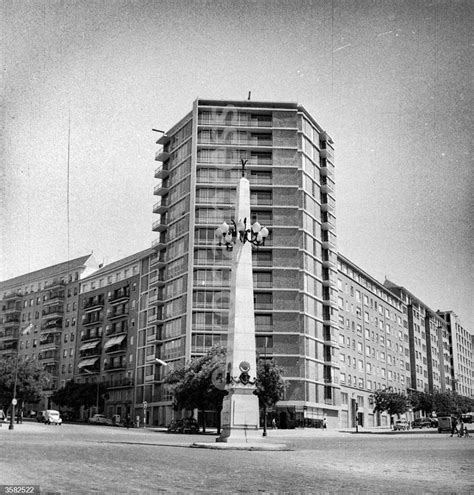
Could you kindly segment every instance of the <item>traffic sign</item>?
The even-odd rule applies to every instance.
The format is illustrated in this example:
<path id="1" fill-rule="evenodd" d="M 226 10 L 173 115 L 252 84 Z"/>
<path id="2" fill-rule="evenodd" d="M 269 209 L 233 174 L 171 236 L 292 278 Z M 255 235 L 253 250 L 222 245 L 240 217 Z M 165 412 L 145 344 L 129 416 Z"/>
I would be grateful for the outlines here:
<path id="1" fill-rule="evenodd" d="M 13 398 L 11 402 L 13 406 L 17 405 L 17 399 L 15 398 Z"/>

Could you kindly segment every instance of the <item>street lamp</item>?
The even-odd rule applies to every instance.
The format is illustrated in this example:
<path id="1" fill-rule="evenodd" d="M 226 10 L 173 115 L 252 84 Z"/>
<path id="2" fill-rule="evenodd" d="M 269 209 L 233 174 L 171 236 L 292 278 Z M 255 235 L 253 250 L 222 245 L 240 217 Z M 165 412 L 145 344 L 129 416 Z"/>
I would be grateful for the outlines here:
<path id="1" fill-rule="evenodd" d="M 228 251 L 232 249 L 232 244 L 235 244 L 237 237 L 244 244 L 248 242 L 257 247 L 265 245 L 265 240 L 269 234 L 269 230 L 257 221 L 251 225 L 247 222 L 247 218 L 242 219 L 231 219 L 232 226 L 228 224 L 224 221 L 215 231 L 215 235 L 220 246 L 224 243 Z M 242 178 L 245 174 L 245 166 L 248 160 L 241 160 L 242 166 Z"/>
<path id="2" fill-rule="evenodd" d="M 100 377 L 96 376 L 96 413 L 100 412 L 99 411 L 99 378 Z M 95 375 L 95 373 L 91 371 L 84 368 L 84 371 L 89 374 L 91 375 Z"/>

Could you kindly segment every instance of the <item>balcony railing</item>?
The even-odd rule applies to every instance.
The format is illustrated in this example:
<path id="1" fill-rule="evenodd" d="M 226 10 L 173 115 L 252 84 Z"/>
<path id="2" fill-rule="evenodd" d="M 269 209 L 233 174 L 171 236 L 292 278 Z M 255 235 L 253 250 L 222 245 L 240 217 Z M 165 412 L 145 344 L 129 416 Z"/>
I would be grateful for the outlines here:
<path id="1" fill-rule="evenodd" d="M 229 119 L 216 117 L 210 119 L 199 117 L 198 120 L 198 125 L 205 126 L 224 126 L 247 127 L 272 127 L 272 119 L 256 119 L 258 118 L 250 119 Z"/>

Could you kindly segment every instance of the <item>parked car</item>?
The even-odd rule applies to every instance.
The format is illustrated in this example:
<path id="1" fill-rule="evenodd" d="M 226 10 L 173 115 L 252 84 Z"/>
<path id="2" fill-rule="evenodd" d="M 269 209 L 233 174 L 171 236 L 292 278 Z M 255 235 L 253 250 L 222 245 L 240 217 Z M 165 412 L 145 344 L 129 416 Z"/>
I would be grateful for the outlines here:
<path id="1" fill-rule="evenodd" d="M 410 426 L 407 420 L 405 419 L 401 419 L 396 421 L 395 421 L 393 429 L 395 431 L 402 431 L 409 430 Z"/>
<path id="2" fill-rule="evenodd" d="M 421 428 L 419 429 L 426 428 L 431 428 L 432 424 L 432 422 L 427 418 L 417 418 L 412 422 L 411 427 L 414 428 Z"/>
<path id="3" fill-rule="evenodd" d="M 168 426 L 167 431 L 170 433 L 199 433 L 199 426 L 197 421 L 193 418 L 188 419 L 183 419 L 173 420 Z"/>
<path id="4" fill-rule="evenodd" d="M 101 414 L 95 414 L 87 420 L 91 424 L 111 425 L 113 425 L 113 424 L 112 420 L 106 417 L 105 415 Z"/>
<path id="5" fill-rule="evenodd" d="M 62 423 L 62 419 L 58 410 L 46 410 L 42 412 L 42 418 L 44 419 L 41 421 L 47 424 L 52 424 L 61 425 Z"/>

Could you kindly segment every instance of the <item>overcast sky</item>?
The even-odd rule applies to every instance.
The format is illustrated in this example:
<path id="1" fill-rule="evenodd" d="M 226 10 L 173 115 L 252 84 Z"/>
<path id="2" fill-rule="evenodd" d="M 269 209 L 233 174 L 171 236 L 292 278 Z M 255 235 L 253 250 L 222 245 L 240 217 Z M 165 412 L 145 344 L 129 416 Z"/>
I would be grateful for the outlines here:
<path id="1" fill-rule="evenodd" d="M 251 1 L 107 1 L 3 0 L 3 57 L 4 121 L 3 147 L 1 280 L 94 251 L 99 262 L 111 262 L 150 246 L 155 234 L 151 232 L 152 215 L 156 138 L 151 128 L 168 129 L 191 109 L 194 98 L 245 99 L 251 90 L 253 100 L 299 102 L 336 141 L 338 246 L 341 253 L 383 283 L 385 275 L 407 288 L 433 309 L 454 310 L 473 332 L 473 257 L 472 70 L 473 3 L 468 1 L 325 0 Z M 67 219 L 68 118 L 70 117 L 69 250 Z"/>

